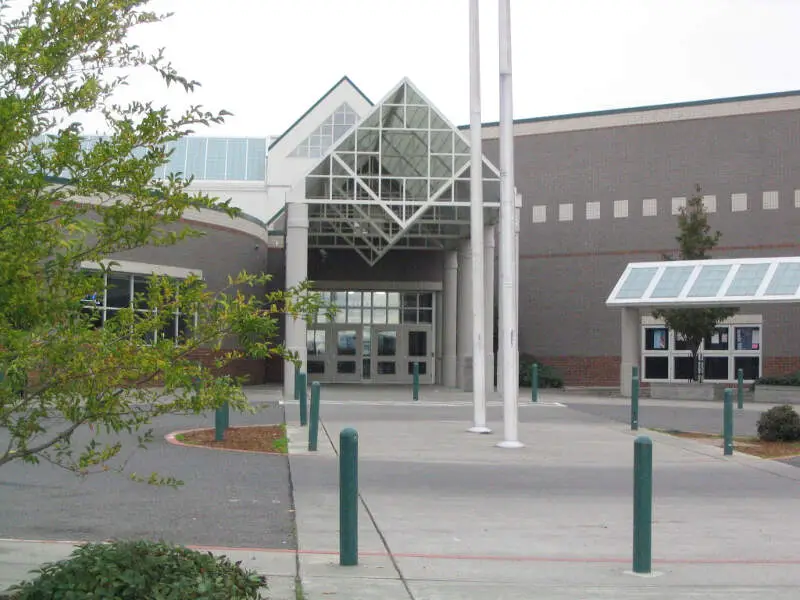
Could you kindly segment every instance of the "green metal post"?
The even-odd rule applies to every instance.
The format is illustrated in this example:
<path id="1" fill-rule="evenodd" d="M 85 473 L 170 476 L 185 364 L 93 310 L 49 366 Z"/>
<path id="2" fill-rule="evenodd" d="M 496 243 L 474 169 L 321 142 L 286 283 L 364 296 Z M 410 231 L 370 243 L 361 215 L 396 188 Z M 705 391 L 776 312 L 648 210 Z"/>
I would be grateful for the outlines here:
<path id="1" fill-rule="evenodd" d="M 351 428 L 345 428 L 340 433 L 339 480 L 340 486 L 340 510 L 339 514 L 340 540 L 340 566 L 353 566 L 358 564 L 358 434 L 356 430 Z"/>
<path id="2" fill-rule="evenodd" d="M 215 441 L 224 441 L 224 434 L 227 428 L 226 417 L 227 402 L 223 405 L 215 410 Z"/>
<path id="3" fill-rule="evenodd" d="M 723 429 L 724 443 L 724 455 L 727 456 L 732 455 L 734 446 L 733 439 L 733 390 L 729 388 L 724 390 L 724 425 Z"/>
<path id="4" fill-rule="evenodd" d="M 311 391 L 310 420 L 308 450 L 311 451 L 317 451 L 318 437 L 319 412 L 320 406 L 320 382 L 312 382 Z"/>
<path id="5" fill-rule="evenodd" d="M 294 390 L 294 400 L 300 400 L 300 370 L 295 367 Z"/>
<path id="6" fill-rule="evenodd" d="M 632 430 L 634 431 L 638 430 L 639 424 L 639 387 L 640 389 L 639 380 L 639 371 L 638 366 L 634 365 L 632 369 L 631 406 L 630 425 Z"/>
<path id="7" fill-rule="evenodd" d="M 743 409 L 744 397 L 743 369 L 738 369 L 737 374 L 737 409 Z"/>
<path id="8" fill-rule="evenodd" d="M 307 394 L 307 374 L 301 371 L 299 378 L 299 397 L 300 419 L 300 426 L 307 426 L 308 417 Z"/>
<path id="9" fill-rule="evenodd" d="M 652 440 L 646 436 L 638 436 L 634 443 L 634 472 L 633 515 L 634 519 L 633 528 L 633 573 L 651 573 L 652 563 Z"/>
<path id="10" fill-rule="evenodd" d="M 538 364 L 534 363 L 531 367 L 531 401 L 534 403 L 538 402 L 538 389 L 539 387 Z"/>
<path id="11" fill-rule="evenodd" d="M 413 388 L 412 393 L 414 402 L 419 400 L 419 363 L 414 361 L 413 366 Z"/>

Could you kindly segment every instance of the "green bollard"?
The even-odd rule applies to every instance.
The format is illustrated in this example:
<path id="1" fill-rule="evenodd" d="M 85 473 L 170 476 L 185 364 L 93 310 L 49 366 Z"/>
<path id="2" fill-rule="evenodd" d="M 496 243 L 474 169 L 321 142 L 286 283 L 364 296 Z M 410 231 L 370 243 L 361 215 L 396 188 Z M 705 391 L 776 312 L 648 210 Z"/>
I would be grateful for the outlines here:
<path id="1" fill-rule="evenodd" d="M 294 391 L 294 400 L 300 400 L 300 370 L 295 366 Z"/>
<path id="2" fill-rule="evenodd" d="M 319 410 L 320 408 L 320 382 L 313 382 L 311 386 L 310 422 L 309 429 L 309 434 L 308 451 L 317 451 L 318 439 Z"/>
<path id="3" fill-rule="evenodd" d="M 538 368 L 538 364 L 534 363 L 531 367 L 531 399 L 532 403 L 538 402 L 538 391 L 539 385 Z"/>
<path id="4" fill-rule="evenodd" d="M 639 422 L 639 374 L 638 366 L 634 365 L 632 369 L 631 407 L 630 424 L 631 430 L 635 431 L 638 430 Z"/>
<path id="5" fill-rule="evenodd" d="M 734 445 L 733 440 L 733 390 L 729 388 L 724 391 L 724 425 L 723 429 L 724 445 L 724 455 L 729 456 L 733 454 Z"/>
<path id="6" fill-rule="evenodd" d="M 228 427 L 229 418 L 228 420 L 228 404 L 227 400 L 224 404 L 215 410 L 215 441 L 223 441 L 225 432 Z"/>
<path id="7" fill-rule="evenodd" d="M 639 574 L 651 573 L 652 566 L 652 440 L 646 436 L 638 436 L 634 443 L 634 452 L 633 533 L 633 572 Z"/>
<path id="8" fill-rule="evenodd" d="M 744 399 L 743 369 L 737 369 L 737 409 L 743 409 Z"/>
<path id="9" fill-rule="evenodd" d="M 413 380 L 412 393 L 413 401 L 419 401 L 419 363 L 414 361 L 413 366 Z"/>
<path id="10" fill-rule="evenodd" d="M 356 430 L 351 428 L 345 428 L 340 433 L 339 477 L 340 491 L 339 523 L 340 531 L 340 566 L 353 566 L 358 564 L 358 434 Z"/>
<path id="11" fill-rule="evenodd" d="M 307 374 L 301 371 L 299 378 L 299 397 L 300 419 L 300 426 L 307 426 L 308 417 L 307 394 Z"/>

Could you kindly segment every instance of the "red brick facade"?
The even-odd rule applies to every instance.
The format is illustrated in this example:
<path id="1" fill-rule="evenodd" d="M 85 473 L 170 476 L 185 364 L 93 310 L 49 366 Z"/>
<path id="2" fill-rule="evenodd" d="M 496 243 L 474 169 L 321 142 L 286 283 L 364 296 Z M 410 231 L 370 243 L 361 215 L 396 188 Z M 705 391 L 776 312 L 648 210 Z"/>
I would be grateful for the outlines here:
<path id="1" fill-rule="evenodd" d="M 549 357 L 543 356 L 538 358 L 542 363 L 552 367 L 559 371 L 563 378 L 566 386 L 594 386 L 603 387 L 619 385 L 620 356 L 593 356 L 589 357 L 575 356 L 565 356 Z"/>
<path id="2" fill-rule="evenodd" d="M 246 385 L 257 385 L 265 383 L 269 381 L 267 377 L 267 361 L 260 359 L 234 359 L 223 372 L 236 376 L 247 376 Z M 191 358 L 200 361 L 204 366 L 213 367 L 215 358 L 218 355 L 213 350 L 207 349 L 201 349 L 190 354 Z"/>
<path id="3" fill-rule="evenodd" d="M 773 357 L 765 356 L 763 359 L 762 376 L 769 377 L 791 374 L 800 371 L 800 357 Z"/>

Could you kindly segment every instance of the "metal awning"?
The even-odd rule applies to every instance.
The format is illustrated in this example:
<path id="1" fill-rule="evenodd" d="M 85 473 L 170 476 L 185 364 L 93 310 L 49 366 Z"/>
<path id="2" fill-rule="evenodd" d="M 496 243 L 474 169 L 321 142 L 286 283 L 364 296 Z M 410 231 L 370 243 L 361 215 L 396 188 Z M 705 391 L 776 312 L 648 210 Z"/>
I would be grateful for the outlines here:
<path id="1" fill-rule="evenodd" d="M 469 236 L 470 194 L 470 146 L 464 136 L 405 78 L 309 171 L 305 178 L 304 198 L 295 197 L 291 200 L 309 204 L 309 248 L 352 248 L 372 266 L 392 248 L 442 249 L 455 247 L 456 241 Z M 499 172 L 484 156 L 482 166 L 485 223 L 490 224 L 497 221 L 500 197 Z"/>
<path id="2" fill-rule="evenodd" d="M 666 308 L 726 306 L 740 306 L 752 304 L 800 302 L 800 257 L 779 257 L 771 258 L 710 259 L 706 260 L 629 263 L 606 301 L 607 306 L 653 308 Z"/>

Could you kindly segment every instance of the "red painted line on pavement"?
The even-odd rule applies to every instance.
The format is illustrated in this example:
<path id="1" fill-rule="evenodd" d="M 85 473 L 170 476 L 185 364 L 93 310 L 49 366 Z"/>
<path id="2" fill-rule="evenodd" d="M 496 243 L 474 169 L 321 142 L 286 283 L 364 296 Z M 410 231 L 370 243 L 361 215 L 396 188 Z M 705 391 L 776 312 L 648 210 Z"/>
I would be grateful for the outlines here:
<path id="1" fill-rule="evenodd" d="M 407 553 L 392 553 L 395 558 L 418 558 L 436 560 L 472 560 L 506 562 L 563 563 L 592 563 L 625 564 L 630 562 L 631 558 L 609 557 L 575 557 L 529 556 L 477 555 L 453 554 Z M 702 565 L 734 565 L 771 566 L 800 565 L 800 559 L 684 559 L 654 558 L 653 563 L 665 564 Z M 297 550 L 281 548 L 235 547 L 190 544 L 185 547 L 197 550 L 224 552 L 236 551 L 262 553 L 332 556 L 339 555 L 337 550 Z M 32 543 L 78 545 L 90 542 L 87 541 L 38 540 L 7 538 L 0 538 L 0 542 L 23 542 Z M 359 556 L 381 557 L 388 556 L 387 552 L 377 551 L 360 551 Z M 99 540 L 106 543 L 111 540 Z"/>

